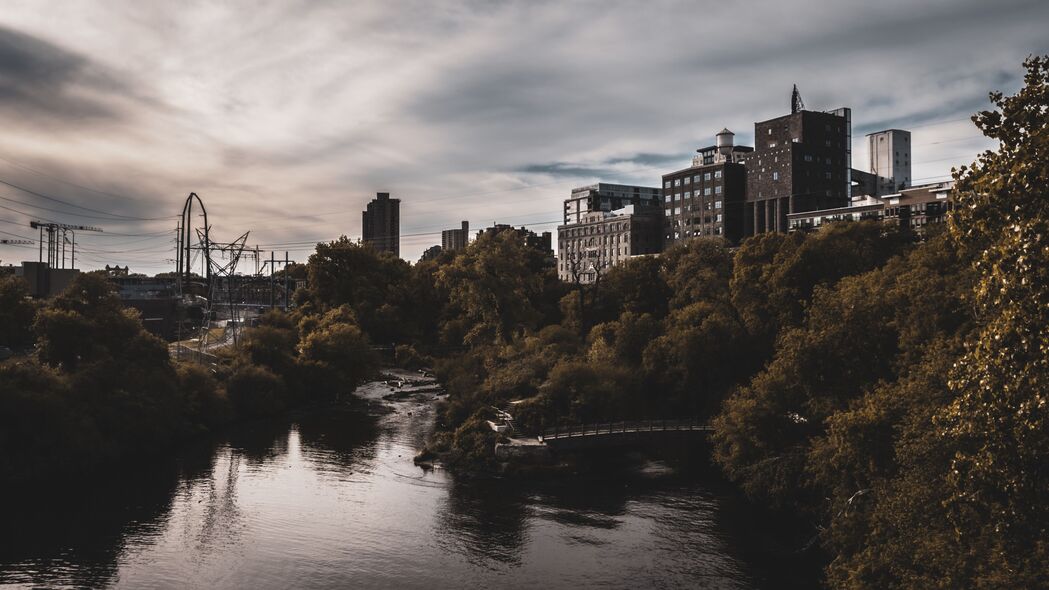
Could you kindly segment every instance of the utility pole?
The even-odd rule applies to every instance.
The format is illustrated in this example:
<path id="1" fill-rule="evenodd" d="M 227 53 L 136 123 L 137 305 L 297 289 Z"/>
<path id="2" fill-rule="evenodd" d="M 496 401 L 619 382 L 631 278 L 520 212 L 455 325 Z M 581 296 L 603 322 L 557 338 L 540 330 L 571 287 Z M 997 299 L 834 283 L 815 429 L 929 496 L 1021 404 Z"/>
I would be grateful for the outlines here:
<path id="1" fill-rule="evenodd" d="M 273 251 L 271 251 L 270 268 L 270 307 L 272 310 L 275 306 L 275 279 L 274 275 L 275 263 L 275 255 Z"/>
<path id="2" fill-rule="evenodd" d="M 285 252 L 284 275 L 284 311 L 287 312 L 289 305 L 289 274 L 288 270 L 289 262 L 289 255 L 288 251 Z"/>

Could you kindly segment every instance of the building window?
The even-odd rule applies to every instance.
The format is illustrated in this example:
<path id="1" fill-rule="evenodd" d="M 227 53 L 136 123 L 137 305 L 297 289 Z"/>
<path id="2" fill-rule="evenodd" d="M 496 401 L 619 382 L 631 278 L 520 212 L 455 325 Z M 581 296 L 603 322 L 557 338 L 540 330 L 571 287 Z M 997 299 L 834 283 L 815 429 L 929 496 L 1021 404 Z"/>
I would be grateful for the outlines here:
<path id="1" fill-rule="evenodd" d="M 718 170 L 714 172 L 714 178 L 721 178 L 722 176 L 722 171 L 720 170 Z"/>
<path id="2" fill-rule="evenodd" d="M 715 208 L 717 209 L 721 209 L 723 205 L 723 203 L 721 200 L 717 200 L 716 202 L 715 200 Z"/>
<path id="3" fill-rule="evenodd" d="M 666 194 L 664 198 L 665 202 L 668 203 L 672 202 L 673 198 L 673 195 L 671 194 Z"/>
<path id="4" fill-rule="evenodd" d="M 685 177 L 684 179 L 684 183 L 687 185 L 691 183 L 691 177 Z"/>
<path id="5" fill-rule="evenodd" d="M 692 194 L 690 191 L 686 191 L 684 194 L 684 198 L 686 199 L 690 198 Z"/>
<path id="6" fill-rule="evenodd" d="M 769 148 L 775 148 L 777 145 L 777 143 L 775 142 L 769 142 L 768 145 Z"/>
<path id="7" fill-rule="evenodd" d="M 675 179 L 674 182 L 674 186 L 676 187 L 681 185 L 681 179 Z"/>
<path id="8" fill-rule="evenodd" d="M 825 178 L 827 179 L 831 179 L 832 173 L 830 172 L 825 172 Z"/>
<path id="9" fill-rule="evenodd" d="M 774 181 L 778 181 L 779 179 L 779 175 L 778 171 L 774 171 L 773 174 L 773 179 Z"/>
<path id="10" fill-rule="evenodd" d="M 704 180 L 707 181 L 711 180 L 711 173 L 708 172 L 704 174 Z"/>
<path id="11" fill-rule="evenodd" d="M 804 161 L 808 162 L 812 162 L 814 160 L 813 159 L 812 155 L 808 154 L 807 154 L 805 155 L 804 156 Z"/>
<path id="12" fill-rule="evenodd" d="M 703 189 L 703 194 L 704 196 L 708 196 L 711 195 L 711 187 L 707 187 Z"/>
<path id="13" fill-rule="evenodd" d="M 671 181 L 668 180 L 664 182 L 664 188 L 671 188 Z"/>
<path id="14" fill-rule="evenodd" d="M 714 193 L 718 195 L 722 194 L 723 188 L 723 187 L 719 185 L 714 187 Z"/>

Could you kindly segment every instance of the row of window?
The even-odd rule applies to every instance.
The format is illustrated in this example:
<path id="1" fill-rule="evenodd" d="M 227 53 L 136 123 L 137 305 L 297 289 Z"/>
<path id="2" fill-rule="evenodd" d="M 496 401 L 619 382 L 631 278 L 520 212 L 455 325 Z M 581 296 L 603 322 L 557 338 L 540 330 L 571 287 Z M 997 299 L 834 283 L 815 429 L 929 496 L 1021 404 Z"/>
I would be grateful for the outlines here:
<path id="1" fill-rule="evenodd" d="M 715 179 L 722 178 L 723 174 L 722 170 L 717 170 L 712 173 L 708 172 L 694 177 L 690 176 L 674 179 L 673 181 L 667 180 L 664 183 L 664 188 L 678 187 L 691 184 L 694 181 L 699 184 L 701 177 L 703 181 L 709 181 L 713 178 Z"/>
<path id="2" fill-rule="evenodd" d="M 713 202 L 713 207 L 720 210 L 723 206 L 723 201 L 717 200 Z M 676 201 L 680 207 L 683 202 L 687 208 L 693 205 L 691 203 L 685 202 L 683 199 L 679 198 Z M 702 202 L 702 207 L 708 210 L 711 208 L 711 201 Z M 668 194 L 666 202 L 669 204 L 673 202 Z M 701 203 L 695 203 L 697 210 Z M 665 207 L 664 209 L 665 213 L 670 207 Z M 686 198 L 688 197 L 688 193 L 686 193 Z"/>
<path id="3" fill-rule="evenodd" d="M 723 194 L 723 186 L 718 185 L 713 187 L 705 187 L 702 191 L 698 190 L 694 192 L 688 191 L 681 193 L 668 194 L 664 196 L 665 203 L 670 203 L 676 200 L 688 199 L 694 197 L 717 195 Z"/>
<path id="4" fill-rule="evenodd" d="M 710 235 L 710 232 L 702 229 L 695 229 L 691 230 L 676 230 L 670 233 L 667 233 L 665 237 L 669 240 L 678 240 L 689 237 L 706 235 Z M 723 235 L 723 229 L 720 225 L 714 228 L 713 235 Z"/>
<path id="5" fill-rule="evenodd" d="M 561 237 L 575 237 L 608 233 L 630 231 L 629 223 L 625 222 L 607 224 L 599 224 L 591 225 L 575 228 L 568 228 L 561 231 Z"/>
<path id="6" fill-rule="evenodd" d="M 639 235 L 635 234 L 617 234 L 613 235 L 609 235 L 586 238 L 587 239 L 566 240 L 562 239 L 558 241 L 561 249 L 567 248 L 570 249 L 585 246 L 592 246 L 600 244 L 607 244 L 632 241 L 637 241 Z"/>

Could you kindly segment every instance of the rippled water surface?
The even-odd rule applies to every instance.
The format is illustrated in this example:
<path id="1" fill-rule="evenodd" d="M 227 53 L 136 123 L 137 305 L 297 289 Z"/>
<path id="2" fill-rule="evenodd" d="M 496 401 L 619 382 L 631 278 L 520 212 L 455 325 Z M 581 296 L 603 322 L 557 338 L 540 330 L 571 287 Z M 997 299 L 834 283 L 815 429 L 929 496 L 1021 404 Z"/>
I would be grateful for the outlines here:
<path id="1" fill-rule="evenodd" d="M 378 416 L 350 406 L 303 415 L 289 423 L 242 428 L 218 442 L 198 445 L 174 458 L 76 489 L 42 489 L 0 508 L 5 533 L 0 541 L 0 585 L 60 587 L 192 588 L 459 588 L 491 583 L 505 588 L 566 587 L 624 587 L 753 588 L 763 580 L 744 559 L 729 500 L 703 483 L 703 477 L 683 475 L 659 463 L 597 477 L 568 476 L 547 482 L 458 479 L 443 471 L 423 471 L 411 462 L 433 422 L 430 400 L 392 402 L 393 413 Z M 363 393 L 374 398 L 384 392 L 376 385 Z"/>

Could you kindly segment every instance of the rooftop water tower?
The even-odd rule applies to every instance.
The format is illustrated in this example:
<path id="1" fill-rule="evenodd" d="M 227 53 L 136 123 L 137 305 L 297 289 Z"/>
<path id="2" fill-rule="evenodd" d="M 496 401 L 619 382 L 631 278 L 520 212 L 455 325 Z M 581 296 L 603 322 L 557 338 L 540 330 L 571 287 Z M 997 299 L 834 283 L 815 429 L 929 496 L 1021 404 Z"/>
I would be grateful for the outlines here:
<path id="1" fill-rule="evenodd" d="M 734 143 L 734 133 L 724 127 L 716 136 L 716 144 L 718 151 L 720 161 L 730 160 L 733 151 Z"/>

